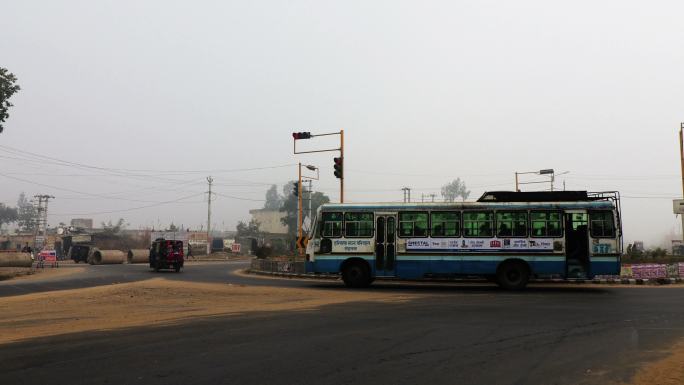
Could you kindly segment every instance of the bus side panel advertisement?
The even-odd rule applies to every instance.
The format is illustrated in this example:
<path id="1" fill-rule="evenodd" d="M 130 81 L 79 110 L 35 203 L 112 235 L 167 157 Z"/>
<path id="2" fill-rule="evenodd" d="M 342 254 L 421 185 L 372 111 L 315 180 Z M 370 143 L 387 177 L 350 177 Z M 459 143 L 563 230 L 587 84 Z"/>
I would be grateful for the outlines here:
<path id="1" fill-rule="evenodd" d="M 494 238 L 486 239 L 450 238 L 412 238 L 407 240 L 406 245 L 406 250 L 443 251 L 505 251 L 509 250 L 520 251 L 553 251 L 554 247 L 553 243 L 553 239 L 538 239 L 534 240 L 526 239 L 517 239 L 513 238 L 499 239 Z"/>

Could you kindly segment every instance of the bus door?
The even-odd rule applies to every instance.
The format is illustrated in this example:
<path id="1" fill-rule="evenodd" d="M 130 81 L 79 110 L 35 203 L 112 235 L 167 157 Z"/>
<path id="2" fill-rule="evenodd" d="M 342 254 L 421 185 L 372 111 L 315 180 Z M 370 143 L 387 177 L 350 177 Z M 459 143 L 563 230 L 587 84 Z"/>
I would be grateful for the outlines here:
<path id="1" fill-rule="evenodd" d="M 394 215 L 376 215 L 375 255 L 375 264 L 376 276 L 395 276 L 396 254 L 396 219 Z"/>
<path id="2" fill-rule="evenodd" d="M 570 210 L 565 212 L 565 238 L 566 260 L 566 278 L 587 278 L 589 274 L 589 244 L 588 221 L 588 213 L 584 210 Z"/>

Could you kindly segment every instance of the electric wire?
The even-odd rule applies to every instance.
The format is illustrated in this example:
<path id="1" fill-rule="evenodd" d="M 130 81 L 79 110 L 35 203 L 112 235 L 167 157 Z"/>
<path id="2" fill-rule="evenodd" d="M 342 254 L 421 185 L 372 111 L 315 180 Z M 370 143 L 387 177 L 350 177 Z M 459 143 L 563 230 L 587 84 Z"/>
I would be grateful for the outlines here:
<path id="1" fill-rule="evenodd" d="M 168 204 L 180 202 L 180 201 L 204 194 L 205 193 L 199 193 L 182 197 L 177 199 L 159 202 L 153 204 L 123 209 L 103 211 L 96 212 L 78 213 L 48 213 L 48 215 L 53 216 L 84 216 L 95 215 L 108 214 L 133 211 L 144 209 L 163 205 Z M 199 203 L 204 203 L 203 201 Z"/>

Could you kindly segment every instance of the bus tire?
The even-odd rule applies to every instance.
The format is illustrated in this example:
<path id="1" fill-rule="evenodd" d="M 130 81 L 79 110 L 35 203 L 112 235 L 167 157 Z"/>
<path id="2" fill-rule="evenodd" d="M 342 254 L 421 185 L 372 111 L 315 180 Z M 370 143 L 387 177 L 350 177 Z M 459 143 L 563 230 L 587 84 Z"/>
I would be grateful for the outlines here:
<path id="1" fill-rule="evenodd" d="M 529 281 L 530 275 L 530 270 L 526 263 L 517 260 L 515 261 L 507 261 L 500 265 L 497 270 L 496 279 L 498 285 L 502 288 L 508 290 L 520 290 L 524 288 Z"/>
<path id="2" fill-rule="evenodd" d="M 342 271 L 342 278 L 346 286 L 350 288 L 359 288 L 368 287 L 371 282 L 370 272 L 366 264 L 358 262 L 353 262 L 346 264 Z"/>

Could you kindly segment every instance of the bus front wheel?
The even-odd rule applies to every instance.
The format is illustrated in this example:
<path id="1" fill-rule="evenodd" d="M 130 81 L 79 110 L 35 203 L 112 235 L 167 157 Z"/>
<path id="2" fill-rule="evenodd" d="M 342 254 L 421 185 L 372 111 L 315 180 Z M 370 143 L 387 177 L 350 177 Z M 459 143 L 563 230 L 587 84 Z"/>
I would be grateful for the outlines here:
<path id="1" fill-rule="evenodd" d="M 509 290 L 520 290 L 526 287 L 530 277 L 529 267 L 523 261 L 510 261 L 504 263 L 498 268 L 496 277 L 497 283 L 501 288 Z"/>
<path id="2" fill-rule="evenodd" d="M 367 267 L 363 264 L 356 262 L 350 263 L 346 266 L 344 268 L 342 272 L 342 278 L 346 286 L 350 288 L 359 288 L 368 287 L 372 281 L 371 280 L 370 273 Z"/>

